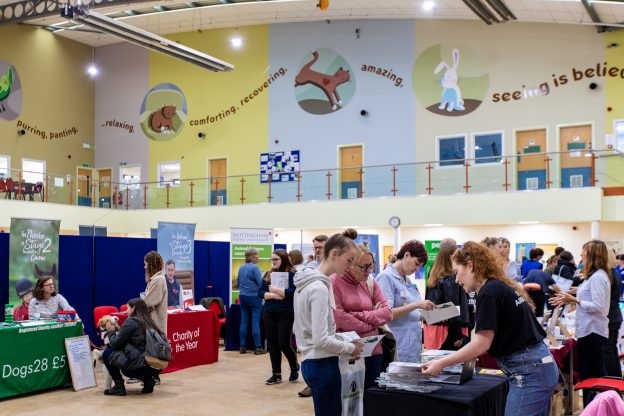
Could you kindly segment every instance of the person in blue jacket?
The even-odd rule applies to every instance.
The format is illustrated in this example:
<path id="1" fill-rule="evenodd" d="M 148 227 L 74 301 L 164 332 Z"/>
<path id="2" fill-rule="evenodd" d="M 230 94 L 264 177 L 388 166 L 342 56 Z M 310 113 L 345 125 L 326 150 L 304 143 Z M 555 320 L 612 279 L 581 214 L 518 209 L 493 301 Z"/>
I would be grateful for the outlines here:
<path id="1" fill-rule="evenodd" d="M 262 312 L 262 299 L 258 298 L 258 291 L 262 284 L 262 274 L 258 265 L 259 257 L 258 249 L 252 247 L 245 250 L 245 264 L 239 268 L 237 279 L 238 281 L 241 312 L 240 337 L 240 354 L 246 354 L 247 331 L 250 319 L 252 328 L 255 350 L 254 354 L 258 355 L 264 353 L 261 343 L 260 320 Z"/>
<path id="2" fill-rule="evenodd" d="M 289 382 L 296 382 L 299 376 L 297 358 L 291 342 L 294 319 L 293 299 L 295 288 L 293 280 L 296 270 L 292 265 L 288 253 L 283 249 L 276 249 L 272 254 L 271 258 L 272 266 L 271 271 L 266 272 L 257 296 L 265 301 L 263 315 L 263 320 L 266 333 L 272 369 L 272 376 L 265 381 L 268 386 L 282 382 L 281 368 L 282 352 L 290 364 L 290 373 Z M 283 288 L 272 285 L 271 272 L 283 272 L 288 273 L 288 288 Z"/>
<path id="3" fill-rule="evenodd" d="M 398 360 L 405 362 L 419 362 L 422 349 L 422 334 L 420 309 L 430 310 L 434 309 L 434 304 L 428 300 L 423 301 L 416 285 L 411 283 L 408 277 L 420 269 L 427 262 L 428 256 L 424 246 L 419 240 L 411 240 L 403 245 L 397 255 L 397 261 L 393 264 L 388 264 L 386 268 L 377 278 L 383 292 L 392 310 L 393 320 L 387 324 L 396 337 Z"/>
<path id="4" fill-rule="evenodd" d="M 541 260 L 544 255 L 544 251 L 540 248 L 532 248 L 529 253 L 529 260 L 523 262 L 521 266 L 521 273 L 523 278 L 526 278 L 529 272 L 536 269 L 541 270 L 543 269 L 543 264 L 542 266 Z"/>

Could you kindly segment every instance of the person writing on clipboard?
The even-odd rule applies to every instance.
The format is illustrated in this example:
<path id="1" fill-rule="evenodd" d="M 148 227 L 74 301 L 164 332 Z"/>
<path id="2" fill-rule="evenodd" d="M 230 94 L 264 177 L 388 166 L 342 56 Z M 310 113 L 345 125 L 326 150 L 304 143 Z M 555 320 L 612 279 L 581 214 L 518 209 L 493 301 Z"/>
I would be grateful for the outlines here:
<path id="1" fill-rule="evenodd" d="M 442 358 L 428 362 L 423 367 L 423 374 L 433 376 L 441 373 L 444 368 L 473 359 L 487 352 L 496 358 L 498 364 L 508 378 L 510 387 L 507 398 L 505 415 L 509 416 L 521 409 L 524 416 L 547 415 L 549 402 L 558 380 L 559 371 L 549 350 L 542 340 L 547 336 L 532 312 L 528 295 L 510 278 L 505 273 L 499 260 L 491 250 L 484 246 L 474 242 L 468 242 L 452 256 L 453 267 L 458 282 L 466 292 L 476 291 L 476 334 L 469 343 L 458 351 Z"/>

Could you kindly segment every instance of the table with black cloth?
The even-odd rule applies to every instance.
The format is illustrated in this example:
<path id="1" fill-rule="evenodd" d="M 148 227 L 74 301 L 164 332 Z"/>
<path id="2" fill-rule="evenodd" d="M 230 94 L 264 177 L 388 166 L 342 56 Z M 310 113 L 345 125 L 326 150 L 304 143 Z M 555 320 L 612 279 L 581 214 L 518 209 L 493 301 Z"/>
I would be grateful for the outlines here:
<path id="1" fill-rule="evenodd" d="M 172 358 L 168 366 L 163 372 L 167 373 L 195 366 L 214 363 L 218 361 L 218 351 L 220 324 L 214 312 L 208 310 L 204 311 L 193 311 L 169 313 L 167 321 L 167 335 L 172 347 Z M 124 313 L 112 314 L 118 318 L 121 326 L 128 315 Z"/>
<path id="2" fill-rule="evenodd" d="M 412 392 L 400 390 L 388 390 L 376 387 L 366 390 L 364 397 L 364 408 L 365 416 L 412 416 L 416 414 L 426 415 L 463 416 L 498 416 L 504 414 L 508 385 L 506 377 L 476 373 L 472 379 L 461 385 L 439 384 L 441 388 L 436 391 L 429 393 Z"/>
<path id="3" fill-rule="evenodd" d="M 240 346 L 240 337 L 241 311 L 240 304 L 231 304 L 226 317 L 226 325 L 227 327 L 225 343 L 225 351 L 230 351 L 239 350 Z M 250 318 L 247 334 L 247 343 L 246 348 L 252 351 L 256 348 L 254 343 L 251 325 L 251 320 Z M 262 316 L 260 321 L 261 343 L 264 346 L 266 337 Z"/>

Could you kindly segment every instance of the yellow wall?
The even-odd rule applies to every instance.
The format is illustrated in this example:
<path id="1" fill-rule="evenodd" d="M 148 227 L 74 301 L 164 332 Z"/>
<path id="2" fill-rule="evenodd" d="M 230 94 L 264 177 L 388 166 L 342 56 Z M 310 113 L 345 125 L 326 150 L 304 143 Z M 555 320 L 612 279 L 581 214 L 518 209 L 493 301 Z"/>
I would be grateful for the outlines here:
<path id="1" fill-rule="evenodd" d="M 150 53 L 150 88 L 158 84 L 171 82 L 178 86 L 186 96 L 189 114 L 185 126 L 176 139 L 166 142 L 150 142 L 149 150 L 150 164 L 150 181 L 157 181 L 157 162 L 181 160 L 181 179 L 208 177 L 207 159 L 228 156 L 228 176 L 258 171 L 259 165 L 259 154 L 267 151 L 268 119 L 268 92 L 259 95 L 242 107 L 240 101 L 266 79 L 268 64 L 268 25 L 241 28 L 238 32 L 244 40 L 244 47 L 237 50 L 230 47 L 230 37 L 236 33 L 233 29 L 214 30 L 172 35 L 171 39 L 235 65 L 234 72 L 215 73 L 157 53 Z M 213 125 L 191 126 L 189 121 L 217 115 L 231 106 L 238 107 L 236 113 Z M 261 194 L 252 190 L 260 187 L 257 176 L 245 184 L 246 203 L 262 201 Z M 231 179 L 228 185 L 228 200 L 240 204 L 240 183 L 238 179 Z M 183 183 L 179 188 L 171 190 L 171 201 L 188 201 L 188 183 Z M 208 189 L 207 181 L 195 181 L 195 200 Z M 162 192 L 149 202 L 151 207 L 164 206 Z M 198 132 L 204 132 L 207 136 L 203 139 L 197 138 Z M 173 206 L 184 206 L 184 202 Z"/>
<path id="2" fill-rule="evenodd" d="M 615 134 L 614 127 L 614 120 L 619 120 L 624 119 L 624 81 L 620 78 L 615 78 L 607 77 L 605 82 L 606 98 L 605 108 L 606 120 L 605 129 L 607 133 Z M 605 49 L 605 59 L 609 65 L 620 68 L 624 68 L 624 31 L 615 31 L 604 34 L 605 45 L 616 44 L 620 46 Z M 607 168 L 606 183 L 601 186 L 624 186 L 624 160 L 621 158 L 610 158 L 607 162 Z M 607 111 L 607 107 L 611 107 L 611 111 Z"/>
<path id="3" fill-rule="evenodd" d="M 11 155 L 11 168 L 21 170 L 21 157 L 47 161 L 47 173 L 63 174 L 75 174 L 76 166 L 86 162 L 93 165 L 94 161 L 93 137 L 94 91 L 93 82 L 86 73 L 86 69 L 92 58 L 92 48 L 55 35 L 44 29 L 28 26 L 11 25 L 0 28 L 0 59 L 7 61 L 15 67 L 21 81 L 23 93 L 22 111 L 16 119 L 9 121 L 0 118 L 0 153 Z M 17 124 L 19 120 L 45 132 L 48 138 L 51 132 L 62 132 L 73 127 L 77 128 L 77 134 L 70 134 L 63 138 L 45 139 L 29 132 L 22 136 L 17 136 Z M 83 149 L 83 143 L 89 143 L 92 149 Z"/>

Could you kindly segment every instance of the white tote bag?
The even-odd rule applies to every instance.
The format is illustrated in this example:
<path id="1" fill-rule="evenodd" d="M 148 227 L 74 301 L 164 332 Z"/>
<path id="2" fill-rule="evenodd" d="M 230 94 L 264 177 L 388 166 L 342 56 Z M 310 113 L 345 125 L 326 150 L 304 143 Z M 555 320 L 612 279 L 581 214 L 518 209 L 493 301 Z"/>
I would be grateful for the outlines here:
<path id="1" fill-rule="evenodd" d="M 363 358 L 353 361 L 346 357 L 340 357 L 339 364 L 342 381 L 341 395 L 342 403 L 342 416 L 363 416 L 363 401 L 365 374 L 365 362 Z"/>

